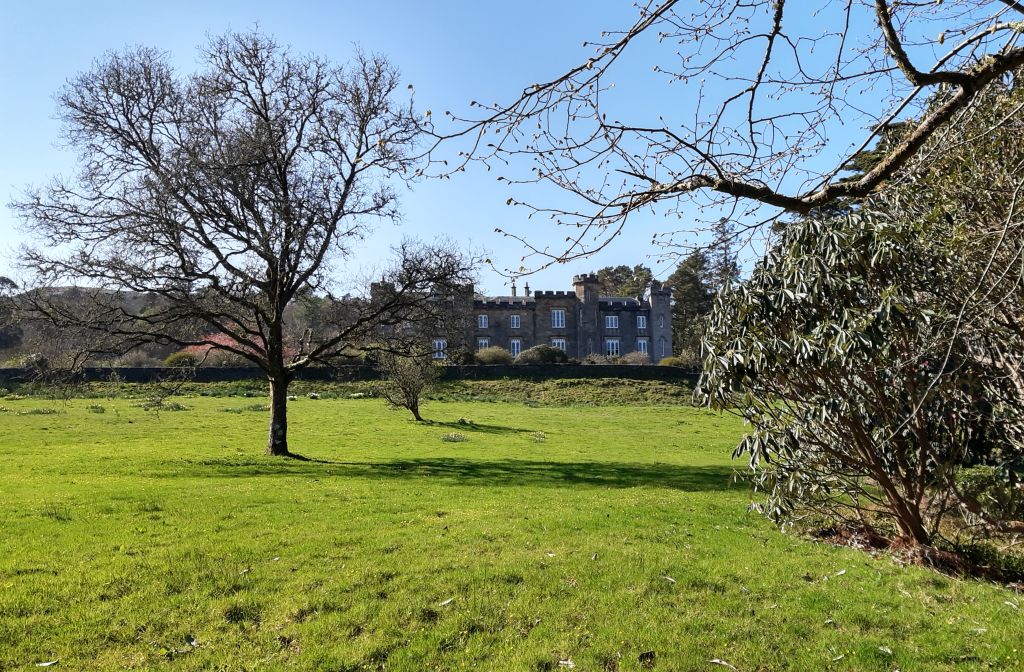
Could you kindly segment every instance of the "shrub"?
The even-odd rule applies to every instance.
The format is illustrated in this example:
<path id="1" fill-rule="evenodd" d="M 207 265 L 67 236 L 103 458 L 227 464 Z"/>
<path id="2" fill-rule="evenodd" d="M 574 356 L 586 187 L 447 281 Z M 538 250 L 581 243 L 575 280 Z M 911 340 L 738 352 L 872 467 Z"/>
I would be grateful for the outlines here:
<path id="1" fill-rule="evenodd" d="M 748 455 L 756 486 L 767 494 L 761 509 L 779 523 L 790 523 L 816 517 L 883 530 L 894 527 L 905 545 L 928 545 L 942 533 L 944 520 L 962 506 L 977 508 L 980 519 L 996 519 L 1006 497 L 994 489 L 990 476 L 999 473 L 1006 487 L 1015 482 L 1024 418 L 1014 380 L 999 373 L 1000 362 L 979 347 L 992 334 L 962 330 L 960 324 L 987 325 L 989 308 L 956 298 L 968 273 L 988 271 L 954 266 L 941 229 L 925 228 L 920 222 L 865 210 L 828 219 L 807 218 L 788 226 L 742 287 L 720 292 L 706 335 L 708 354 L 698 393 L 716 410 L 733 409 L 738 389 L 743 413 L 751 429 L 736 449 L 735 456 Z M 998 468 L 958 484 L 955 476 L 964 465 L 981 463 Z M 979 493 L 975 499 L 963 496 L 966 484 Z"/>
<path id="2" fill-rule="evenodd" d="M 89 413 L 93 413 L 102 414 L 106 412 L 106 408 L 104 406 L 97 404 L 93 404 L 86 407 Z"/>
<path id="3" fill-rule="evenodd" d="M 687 361 L 680 357 L 676 356 L 671 356 L 663 358 L 659 361 L 658 366 L 664 366 L 685 367 L 689 365 Z"/>
<path id="4" fill-rule="evenodd" d="M 569 360 L 567 354 L 562 350 L 549 345 L 542 344 L 535 346 L 523 351 L 514 361 L 518 364 L 536 364 L 559 363 L 565 363 Z"/>
<path id="5" fill-rule="evenodd" d="M 463 442 L 467 440 L 467 438 L 464 434 L 455 432 L 445 434 L 440 437 L 442 441 L 447 442 Z"/>
<path id="6" fill-rule="evenodd" d="M 491 365 L 512 364 L 513 358 L 509 351 L 499 346 L 491 346 L 477 351 L 475 355 L 475 360 L 477 364 L 486 365 Z"/>
<path id="7" fill-rule="evenodd" d="M 159 366 L 161 362 L 159 359 L 141 350 L 133 350 L 119 357 L 112 362 L 112 366 L 133 368 L 154 367 Z"/>
<path id="8" fill-rule="evenodd" d="M 183 350 L 171 354 L 164 359 L 164 366 L 175 368 L 189 368 L 196 367 L 200 361 L 200 357 L 196 354 L 187 350 Z"/>
<path id="9" fill-rule="evenodd" d="M 618 363 L 616 358 L 596 353 L 590 353 L 583 358 L 582 363 L 588 365 L 606 365 Z"/>
<path id="10" fill-rule="evenodd" d="M 205 365 L 213 367 L 238 367 L 251 366 L 253 362 L 240 355 L 230 351 L 218 349 L 211 349 L 206 357 Z"/>
<path id="11" fill-rule="evenodd" d="M 650 365 L 651 360 L 648 354 L 635 351 L 624 355 L 619 359 L 619 363 L 627 365 L 639 366 L 644 365 Z"/>
<path id="12" fill-rule="evenodd" d="M 991 466 L 976 466 L 960 470 L 956 475 L 958 494 L 968 511 L 974 513 L 984 510 L 990 516 L 1005 520 L 1014 520 L 1019 518 L 1020 513 L 1024 508 L 1024 493 L 1015 482 L 1008 482 L 999 469 Z"/>

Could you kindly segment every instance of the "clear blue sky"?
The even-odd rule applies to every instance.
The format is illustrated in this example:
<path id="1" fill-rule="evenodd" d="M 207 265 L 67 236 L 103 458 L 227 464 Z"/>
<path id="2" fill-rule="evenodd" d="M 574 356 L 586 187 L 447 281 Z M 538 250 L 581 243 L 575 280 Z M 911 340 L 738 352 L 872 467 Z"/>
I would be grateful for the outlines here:
<path id="1" fill-rule="evenodd" d="M 91 0 L 87 2 L 5 2 L 0 19 L 0 89 L 5 99 L 0 111 L 0 272 L 9 272 L 16 246 L 21 242 L 15 217 L 5 206 L 28 184 L 42 184 L 54 173 L 69 174 L 74 168 L 74 155 L 60 148 L 53 95 L 64 82 L 106 51 L 130 44 L 152 45 L 169 52 L 182 70 L 193 70 L 196 48 L 208 34 L 258 27 L 297 50 L 318 53 L 338 62 L 347 61 L 355 45 L 386 54 L 415 87 L 419 109 L 466 111 L 469 100 L 510 100 L 526 85 L 557 75 L 591 54 L 580 43 L 597 38 L 601 30 L 628 26 L 637 15 L 629 0 L 529 0 L 511 3 L 437 1 L 423 2 L 310 1 L 120 2 Z M 528 221 L 524 210 L 505 206 L 511 190 L 479 166 L 450 180 L 422 182 L 403 198 L 404 221 L 399 227 L 381 223 L 355 263 L 371 269 L 403 235 L 429 239 L 442 232 L 457 242 L 485 250 L 500 268 L 518 268 L 522 248 L 492 232 L 499 226 L 556 246 L 566 233 L 542 221 Z M 595 257 L 552 268 L 528 279 L 533 289 L 568 289 L 573 274 L 612 264 L 649 263 L 662 278 L 673 270 L 670 264 L 651 257 L 660 251 L 650 245 L 653 232 L 683 225 L 644 213 L 631 218 L 627 233 Z M 620 84 L 637 89 L 629 104 L 642 111 L 657 108 L 660 88 L 638 86 L 641 79 Z M 504 293 L 504 279 L 484 268 L 480 288 L 490 293 Z"/>
<path id="2" fill-rule="evenodd" d="M 183 71 L 192 69 L 197 48 L 208 34 L 259 27 L 299 51 L 316 52 L 338 62 L 347 61 L 355 45 L 386 54 L 402 71 L 404 79 L 415 85 L 417 102 L 422 110 L 465 110 L 470 100 L 503 100 L 545 75 L 553 75 L 586 57 L 581 42 L 596 37 L 601 30 L 631 21 L 635 15 L 628 3 L 564 1 L 501 3 L 453 2 L 304 2 L 117 2 L 8 2 L 0 19 L 0 84 L 5 101 L 0 110 L 0 274 L 11 268 L 10 258 L 21 241 L 16 217 L 5 207 L 26 185 L 44 183 L 52 173 L 69 174 L 74 168 L 74 154 L 60 148 L 53 95 L 64 82 L 106 51 L 130 44 L 152 45 L 170 52 Z M 492 232 L 498 225 L 558 240 L 562 235 L 541 223 L 527 223 L 525 212 L 504 205 L 511 192 L 480 168 L 452 180 L 422 182 L 403 198 L 404 221 L 399 227 L 381 222 L 356 263 L 370 269 L 402 235 L 429 239 L 442 232 L 460 243 L 488 251 L 496 265 L 517 268 L 522 250 Z M 623 240 L 596 258 L 547 271 L 530 280 L 533 288 L 568 288 L 572 274 L 609 264 L 645 262 L 651 235 L 637 233 L 634 240 Z M 484 268 L 481 277 L 484 290 L 501 293 L 503 279 Z"/>

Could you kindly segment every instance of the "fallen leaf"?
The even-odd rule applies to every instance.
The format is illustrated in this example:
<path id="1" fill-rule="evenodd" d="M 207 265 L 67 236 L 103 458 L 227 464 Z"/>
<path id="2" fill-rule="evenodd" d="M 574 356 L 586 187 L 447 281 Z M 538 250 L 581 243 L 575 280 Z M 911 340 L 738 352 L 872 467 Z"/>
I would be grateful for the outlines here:
<path id="1" fill-rule="evenodd" d="M 669 582 L 673 584 L 676 584 L 677 582 L 673 577 L 666 575 L 664 575 L 660 578 L 662 578 Z"/>
<path id="2" fill-rule="evenodd" d="M 446 606 L 450 604 L 454 601 L 455 598 L 448 598 L 440 603 L 439 606 Z"/>
<path id="3" fill-rule="evenodd" d="M 845 654 L 840 654 L 832 659 L 832 662 L 837 662 L 841 660 L 845 657 Z"/>
<path id="4" fill-rule="evenodd" d="M 559 660 L 558 663 L 559 666 L 571 669 L 575 668 L 575 663 L 570 659 L 566 659 L 562 660 Z"/>
<path id="5" fill-rule="evenodd" d="M 34 665 L 37 667 L 47 667 L 55 665 L 59 662 L 58 660 L 54 660 L 52 661 L 43 662 L 37 663 Z"/>
<path id="6" fill-rule="evenodd" d="M 1005 605 L 1009 606 L 1015 610 L 1019 610 L 1019 606 L 1015 603 L 1010 601 L 1004 601 Z"/>
<path id="7" fill-rule="evenodd" d="M 843 569 L 836 573 L 834 576 L 844 576 L 847 570 L 845 569 Z"/>
<path id="8" fill-rule="evenodd" d="M 717 658 L 709 661 L 709 663 L 716 665 L 722 666 L 738 672 L 738 668 L 734 666 L 726 661 Z"/>
<path id="9" fill-rule="evenodd" d="M 893 655 L 893 652 L 891 648 L 883 646 L 879 647 L 878 646 L 878 650 L 883 653 L 887 655 Z"/>

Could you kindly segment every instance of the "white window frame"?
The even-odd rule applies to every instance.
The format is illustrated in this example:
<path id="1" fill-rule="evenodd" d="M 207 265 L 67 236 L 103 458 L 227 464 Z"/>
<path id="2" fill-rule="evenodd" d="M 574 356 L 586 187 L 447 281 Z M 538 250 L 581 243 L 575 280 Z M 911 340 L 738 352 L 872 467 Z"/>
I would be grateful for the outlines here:
<path id="1" fill-rule="evenodd" d="M 520 353 L 522 349 L 522 344 L 521 339 L 517 338 L 512 338 L 510 341 L 510 352 L 513 357 L 517 357 Z"/>
<path id="2" fill-rule="evenodd" d="M 433 359 L 438 360 L 443 360 L 447 358 L 446 350 L 448 346 L 447 339 L 434 339 L 433 344 Z"/>
<path id="3" fill-rule="evenodd" d="M 612 357 L 620 356 L 621 352 L 620 341 L 618 338 L 605 339 L 605 356 Z"/>
<path id="4" fill-rule="evenodd" d="M 510 329 L 521 329 L 521 315 L 515 314 L 510 316 Z"/>
<path id="5" fill-rule="evenodd" d="M 567 343 L 565 338 L 557 337 L 551 339 L 551 346 L 558 349 L 562 350 L 564 353 L 567 349 Z"/>
<path id="6" fill-rule="evenodd" d="M 613 329 L 617 330 L 619 327 L 619 315 L 605 315 L 604 323 L 605 329 L 609 330 Z"/>
<path id="7" fill-rule="evenodd" d="M 487 337 L 482 337 L 477 339 L 477 350 L 481 350 L 485 348 L 490 347 L 490 339 Z"/>
<path id="8" fill-rule="evenodd" d="M 644 354 L 648 354 L 649 350 L 649 343 L 647 338 L 637 338 L 637 352 Z"/>
<path id="9" fill-rule="evenodd" d="M 487 329 L 489 326 L 489 318 L 487 314 L 481 314 L 477 316 L 478 318 L 478 329 Z"/>
<path id="10" fill-rule="evenodd" d="M 643 330 L 647 329 L 647 315 L 636 315 L 636 328 L 639 330 Z"/>
<path id="11" fill-rule="evenodd" d="M 564 309 L 551 309 L 551 327 L 557 329 L 565 329 L 566 312 Z"/>

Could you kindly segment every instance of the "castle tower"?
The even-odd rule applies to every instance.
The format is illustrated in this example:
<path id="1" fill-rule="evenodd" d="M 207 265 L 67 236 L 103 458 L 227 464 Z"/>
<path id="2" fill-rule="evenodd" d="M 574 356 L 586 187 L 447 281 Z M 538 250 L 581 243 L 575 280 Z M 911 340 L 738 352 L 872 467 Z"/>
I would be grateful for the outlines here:
<path id="1" fill-rule="evenodd" d="M 651 284 L 648 291 L 648 299 L 650 303 L 651 341 L 651 348 L 650 353 L 652 361 L 656 363 L 663 358 L 671 355 L 673 350 L 672 335 L 671 288 L 663 285 L 655 279 Z"/>
<path id="2" fill-rule="evenodd" d="M 576 357 L 582 359 L 593 352 L 600 352 L 599 303 L 599 283 L 597 274 L 592 273 L 573 276 L 573 287 L 579 303 L 578 307 L 576 349 Z"/>

